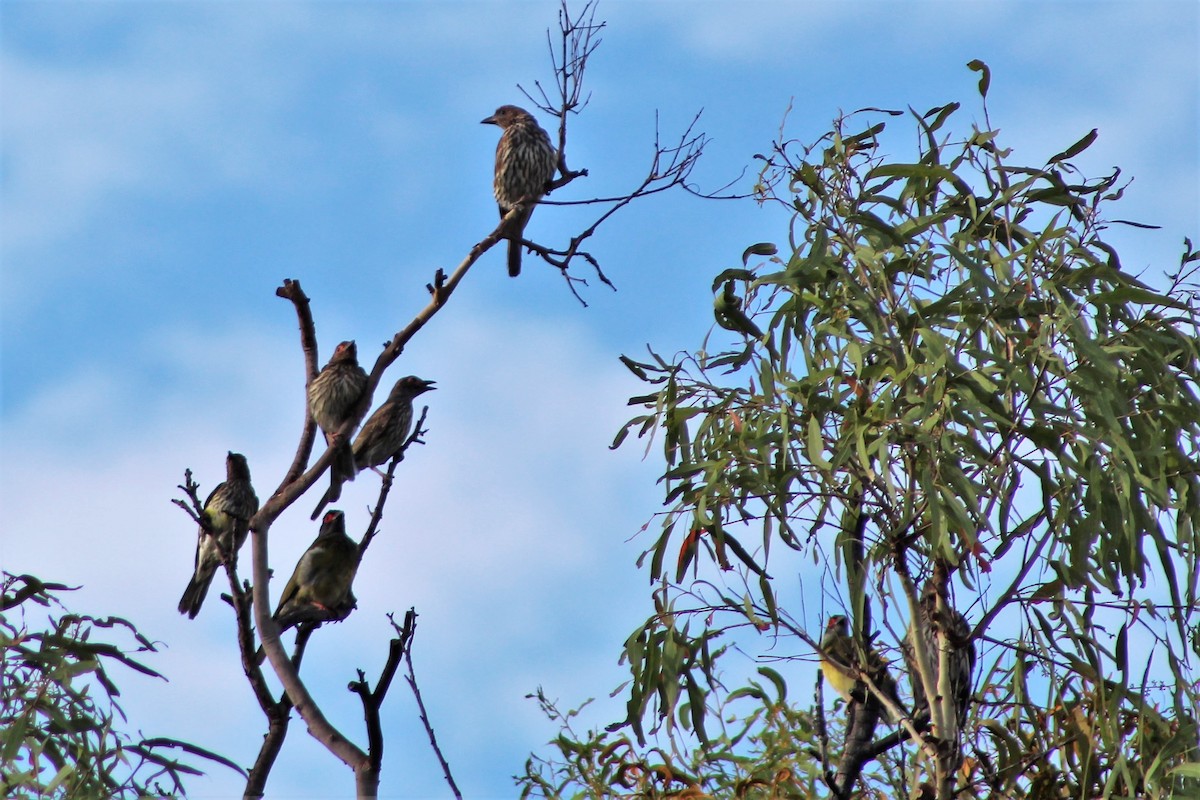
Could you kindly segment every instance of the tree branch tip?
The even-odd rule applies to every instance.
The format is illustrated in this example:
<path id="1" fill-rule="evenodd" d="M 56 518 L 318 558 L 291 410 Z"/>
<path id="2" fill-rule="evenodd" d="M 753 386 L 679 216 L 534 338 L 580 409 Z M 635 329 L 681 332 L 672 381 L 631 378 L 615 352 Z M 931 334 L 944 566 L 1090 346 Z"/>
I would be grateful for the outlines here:
<path id="1" fill-rule="evenodd" d="M 275 291 L 276 296 L 286 299 L 297 301 L 297 300 L 307 302 L 309 299 L 304 294 L 298 279 L 285 278 L 282 284 Z"/>

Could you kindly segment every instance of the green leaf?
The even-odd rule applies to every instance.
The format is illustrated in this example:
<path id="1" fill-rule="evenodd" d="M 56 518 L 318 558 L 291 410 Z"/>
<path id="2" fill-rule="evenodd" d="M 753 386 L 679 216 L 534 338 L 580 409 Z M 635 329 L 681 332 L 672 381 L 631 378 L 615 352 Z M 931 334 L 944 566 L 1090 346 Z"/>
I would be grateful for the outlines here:
<path id="1" fill-rule="evenodd" d="M 786 682 L 780 674 L 774 670 L 767 667 L 759 667 L 757 671 L 761 675 L 771 681 L 775 688 L 776 694 L 775 701 L 781 703 L 786 702 L 787 692 Z"/>
<path id="2" fill-rule="evenodd" d="M 1067 160 L 1077 155 L 1087 149 L 1096 139 L 1098 135 L 1098 129 L 1093 128 L 1090 132 L 1065 150 L 1051 157 L 1047 163 L 1052 164 Z"/>
<path id="3" fill-rule="evenodd" d="M 1168 776 L 1172 776 L 1200 778 L 1200 762 L 1190 762 L 1179 765 L 1168 772 Z"/>
<path id="4" fill-rule="evenodd" d="M 981 74 L 978 85 L 978 90 L 981 97 L 986 98 L 990 84 L 990 69 L 982 60 L 974 59 L 967 63 L 968 68 Z"/>
<path id="5" fill-rule="evenodd" d="M 807 428 L 807 454 L 810 461 L 815 465 L 823 470 L 828 470 L 833 466 L 823 455 L 824 443 L 820 426 L 815 416 L 808 419 Z"/>
<path id="6" fill-rule="evenodd" d="M 772 243 L 757 243 L 749 247 L 743 252 L 742 259 L 744 265 L 746 266 L 751 256 L 772 256 L 776 255 L 778 251 L 776 245 Z"/>
<path id="7" fill-rule="evenodd" d="M 1189 310 L 1187 303 L 1164 296 L 1150 290 L 1129 286 L 1121 286 L 1116 288 L 1095 293 L 1091 298 L 1094 303 L 1101 304 L 1118 304 L 1129 303 L 1170 308 L 1185 311 Z"/>
<path id="8" fill-rule="evenodd" d="M 884 164 L 872 169 L 868 175 L 869 179 L 881 177 L 894 176 L 927 179 L 937 181 L 944 181 L 953 182 L 958 178 L 953 171 L 941 165 L 913 164 Z"/>

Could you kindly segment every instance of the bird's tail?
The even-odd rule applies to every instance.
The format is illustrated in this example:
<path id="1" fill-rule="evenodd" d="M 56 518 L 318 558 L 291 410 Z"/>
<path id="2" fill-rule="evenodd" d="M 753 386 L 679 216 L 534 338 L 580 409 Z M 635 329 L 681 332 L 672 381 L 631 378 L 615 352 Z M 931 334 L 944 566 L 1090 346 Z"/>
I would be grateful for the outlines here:
<path id="1" fill-rule="evenodd" d="M 508 258 L 507 262 L 508 268 L 508 273 L 510 277 L 515 277 L 519 276 L 521 269 L 521 245 L 519 240 L 510 240 L 508 244 Z"/>
<path id="2" fill-rule="evenodd" d="M 340 499 L 341 488 L 345 481 L 353 481 L 357 472 L 357 468 L 351 447 L 347 445 L 335 455 L 330 470 L 330 486 L 313 512 L 310 519 L 317 520 L 328 505 Z"/>
<path id="3" fill-rule="evenodd" d="M 182 596 L 178 606 L 178 611 L 192 619 L 196 617 L 204 601 L 216 569 L 211 570 L 198 570 L 189 583 Z"/>
<path id="4" fill-rule="evenodd" d="M 340 498 L 341 482 L 333 479 L 329 488 L 322 497 L 319 503 L 312 513 L 310 519 L 314 520 L 318 519 L 326 507 Z"/>

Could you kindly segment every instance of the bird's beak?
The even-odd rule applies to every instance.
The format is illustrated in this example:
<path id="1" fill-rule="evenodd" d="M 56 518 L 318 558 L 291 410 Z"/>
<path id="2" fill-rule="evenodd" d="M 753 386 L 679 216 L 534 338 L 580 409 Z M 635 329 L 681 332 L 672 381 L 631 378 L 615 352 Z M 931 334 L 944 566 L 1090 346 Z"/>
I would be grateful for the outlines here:
<path id="1" fill-rule="evenodd" d="M 436 386 L 432 385 L 436 382 L 431 380 L 427 380 L 423 382 L 424 384 L 422 391 L 436 390 Z"/>
<path id="2" fill-rule="evenodd" d="M 494 115 L 481 120 L 481 124 L 498 124 L 495 119 Z"/>

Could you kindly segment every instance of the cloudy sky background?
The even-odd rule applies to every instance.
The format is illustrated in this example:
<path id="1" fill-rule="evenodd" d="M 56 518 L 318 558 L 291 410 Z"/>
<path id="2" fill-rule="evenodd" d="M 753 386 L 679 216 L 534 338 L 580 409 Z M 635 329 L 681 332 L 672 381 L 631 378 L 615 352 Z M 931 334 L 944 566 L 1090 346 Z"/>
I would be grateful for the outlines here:
<path id="1" fill-rule="evenodd" d="M 452 267 L 496 222 L 489 180 L 497 130 L 477 123 L 500 103 L 524 102 L 515 85 L 550 80 L 545 28 L 556 28 L 557 3 L 5 2 L 0 7 L 0 437 L 1 567 L 85 587 L 69 599 L 74 609 L 129 617 L 164 649 L 147 660 L 169 683 L 118 673 L 132 727 L 209 746 L 249 766 L 265 727 L 235 659 L 229 612 L 213 593 L 195 622 L 174 611 L 190 572 L 195 528 L 169 501 L 188 466 L 207 491 L 222 478 L 225 450 L 245 452 L 263 500 L 289 465 L 303 418 L 303 366 L 292 306 L 273 295 L 283 277 L 298 278 L 312 300 L 323 361 L 340 339 L 355 338 L 365 361 L 424 304 L 433 270 Z M 427 442 L 402 466 L 382 530 L 355 584 L 360 609 L 345 623 L 318 633 L 304 670 L 330 718 L 361 743 L 361 711 L 344 687 L 357 667 L 377 676 L 390 632 L 383 613 L 415 605 L 421 615 L 415 657 L 426 703 L 460 785 L 468 797 L 512 797 L 511 775 L 556 732 L 524 696 L 539 686 L 568 706 L 598 696 L 590 722 L 620 718 L 624 704 L 606 696 L 627 674 L 616 662 L 624 637 L 650 613 L 647 584 L 633 562 L 651 540 L 635 535 L 661 506 L 657 451 L 644 461 L 642 444 L 607 450 L 640 387 L 616 358 L 697 347 L 711 323 L 710 280 L 755 241 L 785 241 L 787 217 L 749 202 L 707 202 L 679 193 L 642 202 L 605 225 L 590 246 L 620 291 L 591 283 L 583 309 L 552 270 L 528 257 L 520 280 L 506 278 L 499 249 L 487 255 L 384 380 L 412 373 L 434 380 Z M 741 175 L 746 191 L 791 102 L 787 136 L 815 140 L 838 110 L 964 103 L 955 130 L 980 119 L 968 60 L 980 57 L 993 69 L 990 116 L 1019 163 L 1038 164 L 1097 127 L 1101 136 L 1080 162 L 1094 177 L 1118 164 L 1134 180 L 1116 216 L 1162 225 L 1162 231 L 1113 230 L 1127 267 L 1154 279 L 1177 264 L 1183 236 L 1200 236 L 1200 10 L 1185 2 L 932 3 L 606 2 L 599 12 L 609 25 L 587 75 L 592 104 L 570 124 L 570 164 L 592 174 L 562 192 L 562 200 L 614 194 L 639 182 L 651 154 L 656 112 L 668 141 L 703 107 L 701 127 L 713 140 L 693 179 L 711 190 Z M 385 708 L 387 744 L 382 790 L 395 797 L 446 796 L 405 686 L 397 681 Z M 268 789 L 273 798 L 346 794 L 352 778 L 296 724 Z M 317 530 L 307 519 L 316 495 L 287 512 L 271 533 L 273 563 L 283 579 Z M 588 212 L 547 206 L 536 213 L 528 235 L 561 245 Z M 365 475 L 343 494 L 353 536 L 360 536 L 377 483 Z M 216 770 L 191 784 L 194 797 L 232 797 L 244 784 L 235 774 Z"/>

